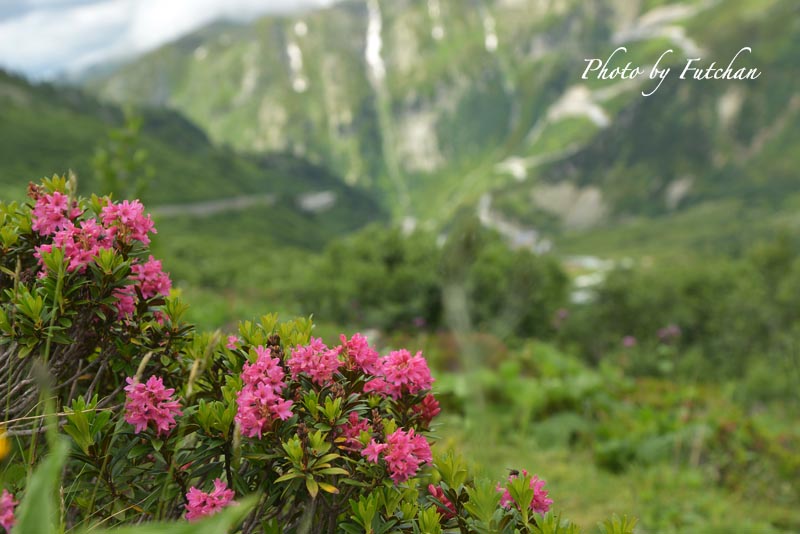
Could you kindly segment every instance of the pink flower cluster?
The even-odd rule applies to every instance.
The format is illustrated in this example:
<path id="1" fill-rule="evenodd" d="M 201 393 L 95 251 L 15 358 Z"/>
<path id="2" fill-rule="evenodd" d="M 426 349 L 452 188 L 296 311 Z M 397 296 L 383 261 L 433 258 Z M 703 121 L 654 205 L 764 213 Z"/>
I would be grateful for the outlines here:
<path id="1" fill-rule="evenodd" d="M 134 263 L 131 268 L 132 273 L 132 277 L 140 288 L 142 295 L 145 299 L 149 299 L 157 295 L 168 295 L 172 285 L 168 274 L 162 271 L 162 263 L 151 255 L 146 263 Z"/>
<path id="2" fill-rule="evenodd" d="M 435 486 L 429 483 L 428 488 L 429 493 L 444 506 L 438 505 L 437 506 L 438 511 L 442 514 L 443 518 L 448 519 L 455 517 L 456 514 L 455 509 L 452 503 L 444 494 L 444 492 L 441 486 Z"/>
<path id="3" fill-rule="evenodd" d="M 4 489 L 0 497 L 0 524 L 7 532 L 11 532 L 11 528 L 15 523 L 15 518 L 14 511 L 18 502 L 14 500 L 14 496 L 6 490 Z"/>
<path id="4" fill-rule="evenodd" d="M 429 393 L 424 397 L 420 403 L 413 406 L 412 410 L 415 414 L 419 415 L 422 421 L 425 425 L 429 425 L 435 416 L 439 414 L 441 410 L 439 403 L 435 398 L 434 395 Z"/>
<path id="5" fill-rule="evenodd" d="M 114 292 L 114 296 L 117 300 L 116 306 L 119 320 L 132 316 L 136 310 L 136 300 L 137 300 L 134 286 L 130 285 L 123 288 L 117 289 Z"/>
<path id="6" fill-rule="evenodd" d="M 118 318 L 123 319 L 135 314 L 137 298 L 136 287 L 140 291 L 144 300 L 160 295 L 168 295 L 172 285 L 169 274 L 162 271 L 162 263 L 151 255 L 146 263 L 141 264 L 135 259 L 131 267 L 131 279 L 135 283 L 116 290 L 113 295 L 117 298 Z"/>
<path id="7" fill-rule="evenodd" d="M 244 365 L 241 377 L 244 383 L 243 389 L 238 393 L 237 400 L 238 409 L 235 419 L 240 426 L 243 436 L 261 438 L 263 432 L 268 431 L 271 427 L 272 421 L 276 418 L 285 420 L 291 417 L 293 401 L 283 399 L 281 395 L 286 385 L 284 381 L 285 373 L 280 364 L 280 359 L 271 357 L 270 349 L 260 346 L 255 348 L 257 359 L 255 363 Z"/>
<path id="8" fill-rule="evenodd" d="M 111 248 L 115 243 L 115 239 L 121 243 L 130 244 L 132 240 L 137 240 L 146 245 L 150 242 L 149 233 L 156 233 L 153 222 L 149 215 L 143 215 L 144 206 L 138 201 L 123 201 L 117 204 L 109 202 L 101 211 L 101 224 L 93 217 L 78 224 L 76 220 L 83 212 L 74 201 L 71 207 L 67 196 L 57 191 L 52 193 L 38 196 L 32 212 L 32 229 L 43 236 L 53 236 L 53 243 L 39 246 L 36 253 L 40 256 L 42 251 L 50 252 L 53 247 L 63 248 L 69 261 L 69 271 L 82 270 L 102 248 Z"/>
<path id="9" fill-rule="evenodd" d="M 42 235 L 53 235 L 59 230 L 65 229 L 67 225 L 71 224 L 71 219 L 77 218 L 83 212 L 75 205 L 70 209 L 69 197 L 57 191 L 51 194 L 39 196 L 32 212 L 32 229 Z"/>
<path id="10" fill-rule="evenodd" d="M 144 385 L 129 377 L 125 380 L 129 384 L 124 388 L 126 392 L 125 417 L 126 422 L 133 425 L 137 434 L 145 430 L 149 423 L 153 423 L 158 434 L 168 434 L 172 428 L 176 425 L 175 416 L 182 415 L 179 402 L 171 398 L 175 390 L 171 388 L 165 388 L 161 377 L 151 376 Z"/>
<path id="11" fill-rule="evenodd" d="M 124 201 L 115 204 L 110 202 L 102 208 L 100 220 L 91 218 L 79 222 L 75 219 L 84 214 L 74 201 L 71 207 L 69 197 L 59 192 L 36 196 L 36 203 L 32 212 L 32 229 L 44 236 L 52 236 L 52 242 L 38 246 L 35 255 L 43 268 L 42 253 L 50 253 L 55 248 L 63 250 L 68 263 L 67 272 L 83 272 L 101 250 L 111 249 L 120 244 L 129 245 L 133 239 L 146 245 L 150 243 L 149 233 L 156 233 L 151 216 L 143 214 L 144 206 L 138 201 Z M 135 281 L 135 285 L 116 290 L 118 317 L 125 318 L 135 312 L 138 287 L 144 298 L 148 299 L 158 295 L 167 295 L 171 287 L 169 275 L 163 272 L 161 262 L 150 256 L 146 262 L 133 261 L 131 279 Z M 44 269 L 40 276 L 46 276 Z"/>
<path id="12" fill-rule="evenodd" d="M 77 226 L 67 219 L 60 229 L 54 232 L 52 244 L 44 244 L 38 247 L 35 255 L 41 261 L 41 252 L 52 252 L 53 248 L 58 248 L 64 251 L 65 258 L 69 260 L 67 268 L 68 272 L 78 271 L 82 272 L 98 253 L 102 249 L 110 249 L 113 244 L 113 235 L 97 223 L 95 219 L 90 219 L 80 222 Z"/>
<path id="13" fill-rule="evenodd" d="M 321 386 L 330 383 L 334 375 L 340 366 L 339 349 L 330 349 L 318 338 L 311 338 L 308 345 L 297 347 L 293 349 L 287 363 L 293 380 L 301 373 L 310 377 L 312 381 Z"/>
<path id="14" fill-rule="evenodd" d="M 371 428 L 368 420 L 359 416 L 357 412 L 354 411 L 349 414 L 347 423 L 343 424 L 340 428 L 341 430 L 341 434 L 345 439 L 344 447 L 356 451 L 363 448 L 360 438 L 361 432 L 370 432 Z"/>
<path id="15" fill-rule="evenodd" d="M 390 353 L 379 361 L 379 368 L 376 377 L 365 384 L 364 392 L 373 392 L 390 396 L 396 400 L 405 394 L 416 394 L 432 387 L 433 379 L 426 361 L 420 352 L 412 356 L 408 350 L 402 349 Z"/>
<path id="16" fill-rule="evenodd" d="M 349 341 L 343 333 L 340 337 L 341 343 L 338 353 L 343 354 L 346 368 L 352 370 L 360 370 L 368 374 L 375 374 L 380 370 L 379 353 L 370 347 L 366 337 L 359 333 L 355 333 Z"/>
<path id="17" fill-rule="evenodd" d="M 110 203 L 104 207 L 101 212 L 101 218 L 103 222 L 107 227 L 115 229 L 117 238 L 122 242 L 128 244 L 133 240 L 137 240 L 147 245 L 151 242 L 148 233 L 157 233 L 154 227 L 154 224 L 149 215 L 144 215 L 144 206 L 137 200 L 132 201 L 124 200 L 119 203 Z"/>
<path id="18" fill-rule="evenodd" d="M 530 488 L 534 490 L 534 495 L 530 507 L 532 511 L 543 515 L 548 511 L 554 500 L 548 499 L 548 491 L 544 489 L 545 481 L 540 479 L 534 475 L 530 481 Z M 500 502 L 501 506 L 508 508 L 517 503 L 515 503 L 508 489 L 498 484 L 496 490 L 503 493 Z M 511 481 L 517 478 L 517 475 L 511 474 L 507 480 Z M 527 476 L 528 472 L 524 470 L 522 472 L 523 476 Z"/>
<path id="19" fill-rule="evenodd" d="M 190 522 L 216 513 L 225 507 L 233 503 L 232 501 L 235 495 L 233 490 L 227 488 L 226 484 L 218 478 L 214 480 L 214 488 L 210 493 L 204 492 L 194 487 L 190 488 L 186 495 L 187 503 L 185 506 L 187 512 L 186 517 Z"/>
<path id="20" fill-rule="evenodd" d="M 430 446 L 424 436 L 415 433 L 413 428 L 406 431 L 400 428 L 388 436 L 384 444 L 378 443 L 373 438 L 361 454 L 373 463 L 377 463 L 381 455 L 387 464 L 391 478 L 397 484 L 404 482 L 416 474 L 422 464 L 429 464 L 433 461 Z"/>

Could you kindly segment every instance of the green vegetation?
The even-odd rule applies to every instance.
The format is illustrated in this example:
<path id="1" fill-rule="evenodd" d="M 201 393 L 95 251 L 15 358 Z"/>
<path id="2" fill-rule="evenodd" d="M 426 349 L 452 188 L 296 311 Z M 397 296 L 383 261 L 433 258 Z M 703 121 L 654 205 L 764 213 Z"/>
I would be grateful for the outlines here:
<path id="1" fill-rule="evenodd" d="M 800 149 L 796 6 L 787 0 L 706 3 L 668 26 L 703 48 L 703 60 L 725 62 L 746 43 L 754 47 L 744 62 L 762 69 L 762 77 L 749 82 L 679 81 L 675 71 L 652 97 L 642 98 L 638 85 L 579 79 L 584 57 L 602 57 L 612 50 L 621 3 L 566 1 L 558 9 L 532 14 L 510 2 L 439 1 L 443 38 L 435 39 L 428 1 L 381 2 L 386 77 L 378 88 L 363 59 L 368 12 L 362 2 L 346 2 L 299 17 L 267 17 L 247 25 L 216 24 L 86 82 L 90 91 L 135 109 L 142 123 L 126 122 L 122 110 L 75 89 L 30 83 L 0 72 L 0 199 L 21 199 L 27 182 L 54 171 L 76 170 L 82 191 L 135 191 L 135 176 L 155 175 L 144 195 L 160 231 L 150 247 L 174 282 L 173 293 L 193 303 L 184 316 L 199 327 L 234 332 L 239 319 L 261 317 L 266 310 L 314 318 L 314 333 L 334 347 L 342 330 L 365 331 L 386 351 L 402 346 L 422 350 L 431 363 L 444 415 L 434 433 L 439 453 L 456 446 L 483 475 L 502 480 L 511 468 L 526 467 L 546 479 L 553 498 L 587 529 L 616 511 L 640 517 L 636 532 L 794 532 L 799 531 L 800 355 L 800 253 L 797 178 Z M 475 218 L 477 203 L 487 193 L 498 217 L 523 231 L 537 230 L 554 243 L 551 255 L 514 249 Z M 536 209 L 537 186 L 599 193 L 600 222 L 578 230 L 564 216 L 578 201 Z M 679 69 L 688 50 L 655 29 L 651 38 L 631 42 L 624 61 L 648 65 L 666 48 L 676 48 L 671 67 Z M 493 17 L 499 45 L 493 53 L 485 49 L 486 13 Z M 649 0 L 625 15 L 632 25 L 644 12 L 669 2 Z M 303 72 L 293 72 L 286 56 L 291 45 L 303 54 Z M 323 194 L 322 208 L 302 207 L 308 195 Z M 15 232 L 0 235 L 5 255 Z M 4 276 L 13 276 L 15 266 L 4 262 Z M 522 169 L 500 164 L 516 157 Z M 597 126 L 598 108 L 610 123 Z M 26 477 L 9 468 L 8 481 Z"/>
<path id="2" fill-rule="evenodd" d="M 460 209 L 472 209 L 484 193 L 491 192 L 506 215 L 525 224 L 540 222 L 530 218 L 531 206 L 509 199 L 526 199 L 538 184 L 557 183 L 598 187 L 608 211 L 606 224 L 611 229 L 637 216 L 643 226 L 653 217 L 682 213 L 731 200 L 746 202 L 749 218 L 767 211 L 789 213 L 783 201 L 795 181 L 798 129 L 792 126 L 800 109 L 794 94 L 798 70 L 794 55 L 800 35 L 793 23 L 791 1 L 717 3 L 688 8 L 684 17 L 653 25 L 651 37 L 625 42 L 629 49 L 614 65 L 650 66 L 668 48 L 676 51 L 666 58 L 673 71 L 654 96 L 643 98 L 639 84 L 620 85 L 619 80 L 580 80 L 585 57 L 606 57 L 615 47 L 617 8 L 604 0 L 594 10 L 577 1 L 565 2 L 561 9 L 532 15 L 514 4 L 490 3 L 465 8 L 459 0 L 438 1 L 442 39 L 432 37 L 434 24 L 425 1 L 382 5 L 382 55 L 387 71 L 383 93 L 371 86 L 361 39 L 342 40 L 339 35 L 367 35 L 368 13 L 363 3 L 347 3 L 295 17 L 267 17 L 244 27 L 212 26 L 87 82 L 89 88 L 116 101 L 171 105 L 211 132 L 212 138 L 244 150 L 287 149 L 305 153 L 380 196 L 378 200 L 396 217 L 411 215 L 442 229 Z M 752 53 L 740 60 L 766 73 L 754 81 L 728 83 L 677 80 L 691 43 L 702 50 L 704 64 L 724 63 L 755 36 Z M 528 179 L 517 183 L 495 166 L 510 157 L 537 156 L 527 169 Z M 284 55 L 291 44 L 300 48 L 308 89 L 298 92 L 292 88 L 294 76 Z M 485 50 L 485 15 L 492 16 L 500 45 L 494 52 Z M 611 123 L 605 129 L 589 123 L 588 105 L 606 115 Z M 626 15 L 639 17 L 670 2 L 646 2 Z M 563 96 L 580 84 L 588 93 L 564 108 Z M 558 242 L 565 228 L 550 224 L 541 229 Z M 398 197 L 397 179 L 411 196 L 408 207 Z M 389 151 L 400 169 L 391 170 L 381 159 Z M 301 19 L 307 31 L 298 35 L 295 26 Z"/>
<path id="3" fill-rule="evenodd" d="M 242 228 L 230 214 L 240 208 L 209 212 L 205 217 L 194 215 L 188 224 L 183 224 L 178 216 L 173 229 L 172 219 L 157 214 L 160 205 L 183 206 L 215 200 L 256 196 L 273 199 L 271 209 L 242 209 L 243 216 L 256 223 L 249 226 L 265 244 L 293 243 L 316 249 L 338 233 L 351 231 L 370 221 L 382 218 L 382 211 L 367 193 L 347 186 L 325 169 L 289 155 L 240 155 L 226 148 L 212 146 L 203 132 L 180 116 L 170 111 L 142 109 L 141 132 L 126 140 L 127 145 L 145 153 L 148 165 L 156 170 L 156 178 L 149 183 L 145 196 L 164 230 L 174 235 L 192 235 L 191 227 L 197 223 L 215 227 L 217 234 L 235 238 Z M 98 179 L 120 172 L 119 168 L 102 169 L 104 162 L 95 158 L 96 152 L 115 142 L 110 136 L 125 136 L 123 113 L 114 107 L 99 104 L 96 100 L 75 90 L 47 85 L 34 85 L 0 71 L 0 136 L 5 140 L 0 146 L 0 193 L 3 198 L 20 198 L 20 186 L 35 178 L 71 169 L 79 175 L 81 191 L 102 190 Z M 328 191 L 335 195 L 335 204 L 329 209 L 310 216 L 298 206 L 300 195 Z M 118 167 L 133 159 L 136 153 L 111 154 Z M 179 208 L 171 212 L 193 214 Z M 93 170 L 98 167 L 100 177 Z"/>

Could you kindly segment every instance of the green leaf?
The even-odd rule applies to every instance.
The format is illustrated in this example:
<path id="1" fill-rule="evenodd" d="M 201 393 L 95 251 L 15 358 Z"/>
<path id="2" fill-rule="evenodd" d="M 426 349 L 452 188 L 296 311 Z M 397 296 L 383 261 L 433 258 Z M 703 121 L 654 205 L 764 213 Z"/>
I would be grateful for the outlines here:
<path id="1" fill-rule="evenodd" d="M 190 523 L 184 520 L 180 520 L 173 522 L 161 522 L 104 530 L 86 530 L 83 534 L 130 534 L 220 534 L 228 532 L 242 521 L 256 503 L 256 498 L 252 496 L 239 500 L 237 505 L 231 506 L 212 516 L 199 521 Z"/>
<path id="2" fill-rule="evenodd" d="M 321 482 L 318 482 L 319 488 L 328 493 L 334 494 L 338 494 L 339 492 L 338 488 L 337 488 L 331 484 L 324 482 L 319 481 Z"/>
<path id="3" fill-rule="evenodd" d="M 56 501 L 56 492 L 59 485 L 59 479 L 62 467 L 66 459 L 69 449 L 68 443 L 62 439 L 58 439 L 52 451 L 47 457 L 36 469 L 32 475 L 16 514 L 17 522 L 14 528 L 14 533 L 57 534 L 61 532 L 60 521 L 57 513 L 59 507 Z"/>
<path id="4" fill-rule="evenodd" d="M 316 470 L 315 469 L 315 473 L 326 475 L 349 475 L 349 472 L 342 468 L 336 467 L 330 467 L 322 469 Z"/>
<path id="5" fill-rule="evenodd" d="M 607 519 L 598 525 L 603 534 L 633 534 L 638 521 L 636 517 L 630 518 L 626 515 L 620 517 L 614 514 L 611 518 Z"/>
<path id="6" fill-rule="evenodd" d="M 467 492 L 470 498 L 464 505 L 468 512 L 487 527 L 491 525 L 494 513 L 499 504 L 501 494 L 497 492 L 493 483 L 488 480 L 482 479 L 475 481 L 474 487 L 468 487 Z"/>
<path id="7" fill-rule="evenodd" d="M 302 472 L 293 471 L 283 475 L 275 480 L 275 483 L 282 482 L 294 479 L 295 478 L 300 478 L 305 476 Z"/>
<path id="8" fill-rule="evenodd" d="M 306 476 L 306 486 L 308 491 L 312 498 L 315 498 L 319 491 L 319 483 L 310 476 Z"/>

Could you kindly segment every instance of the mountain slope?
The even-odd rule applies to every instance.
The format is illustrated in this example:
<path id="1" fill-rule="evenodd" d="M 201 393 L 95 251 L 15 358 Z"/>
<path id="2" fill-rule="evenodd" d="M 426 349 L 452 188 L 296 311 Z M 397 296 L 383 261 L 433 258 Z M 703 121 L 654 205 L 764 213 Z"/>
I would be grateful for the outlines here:
<path id="1" fill-rule="evenodd" d="M 462 208 L 476 209 L 484 223 L 500 230 L 519 243 L 534 246 L 565 233 L 624 225 L 633 217 L 659 220 L 732 199 L 746 206 L 758 202 L 782 211 L 795 186 L 798 145 L 798 6 L 789 0 L 690 1 L 681 3 L 657 1 L 411 0 L 395 1 L 357 0 L 295 17 L 268 17 L 244 26 L 215 25 L 87 82 L 101 96 L 118 101 L 165 105 L 182 111 L 207 130 L 213 140 L 254 151 L 288 150 L 329 166 L 352 183 L 379 194 L 398 220 L 406 216 L 442 228 Z M 743 46 L 754 47 L 740 62 L 763 71 L 760 79 L 743 81 L 677 80 L 687 56 L 726 64 Z M 629 49 L 613 66 L 643 65 L 646 74 L 632 81 L 581 79 L 586 58 L 605 58 L 620 44 Z M 653 96 L 640 95 L 654 83 L 646 78 L 648 69 L 667 48 L 675 50 L 666 61 L 674 71 Z"/>
<path id="2" fill-rule="evenodd" d="M 196 126 L 174 112 L 146 109 L 142 111 L 144 123 L 140 141 L 157 173 L 144 198 L 159 223 L 176 224 L 183 219 L 187 233 L 198 218 L 224 231 L 251 234 L 263 243 L 291 244 L 315 249 L 334 236 L 351 231 L 383 215 L 377 205 L 366 193 L 347 186 L 325 169 L 290 155 L 256 156 L 240 155 L 227 148 L 216 148 Z M 78 173 L 80 190 L 87 192 L 99 191 L 90 165 L 95 149 L 107 139 L 109 130 L 120 126 L 123 114 L 117 107 L 102 104 L 79 91 L 45 85 L 32 85 L 22 79 L 0 71 L 0 151 L 0 194 L 7 199 L 23 195 L 26 182 L 72 169 Z M 261 198 L 263 202 L 228 203 L 215 210 L 191 209 L 215 201 L 239 198 Z M 249 213 L 252 224 L 246 227 L 237 227 L 231 224 L 232 212 Z M 280 227 L 281 232 L 271 230 Z"/>

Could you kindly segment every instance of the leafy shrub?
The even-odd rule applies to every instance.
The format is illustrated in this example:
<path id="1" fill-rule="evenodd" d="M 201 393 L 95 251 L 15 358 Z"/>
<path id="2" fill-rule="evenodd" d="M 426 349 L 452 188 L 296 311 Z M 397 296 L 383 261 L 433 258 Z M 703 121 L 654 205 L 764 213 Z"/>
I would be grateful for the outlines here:
<path id="1" fill-rule="evenodd" d="M 219 532 L 239 523 L 239 532 L 376 532 L 433 533 L 456 529 L 462 532 L 578 532 L 577 528 L 548 513 L 551 503 L 542 481 L 526 472 L 512 474 L 504 484 L 471 478 L 462 461 L 450 453 L 434 461 L 428 433 L 440 406 L 431 392 L 433 377 L 423 356 L 400 349 L 381 356 L 358 333 L 334 348 L 311 336 L 312 324 L 307 318 L 280 323 L 274 314 L 240 324 L 237 334 L 225 338 L 218 332 L 198 334 L 179 320 L 186 307 L 168 295 L 171 282 L 147 249 L 154 226 L 138 201 L 114 203 L 108 197 L 75 198 L 74 181 L 56 178 L 29 189 L 29 204 L 0 204 L 2 248 L 0 338 L 2 371 L 10 377 L 5 393 L 7 428 L 0 433 L 0 453 L 22 469 L 4 471 L 0 513 L 4 528 L 46 534 L 70 529 L 152 522 L 119 532 Z M 183 516 L 190 521 L 216 516 L 196 527 L 162 522 Z M 631 534 L 632 523 L 609 521 L 610 533 Z M 37 385 L 39 395 L 21 393 L 15 384 Z M 57 435 L 61 417 L 70 445 Z M 33 471 L 41 449 L 50 452 Z M 61 472 L 69 484 L 57 484 Z"/>
<path id="2" fill-rule="evenodd" d="M 504 339 L 514 336 L 542 336 L 551 334 L 550 317 L 565 301 L 568 280 L 556 261 L 551 258 L 538 256 L 526 250 L 511 250 L 497 233 L 480 228 L 455 229 L 443 246 L 438 246 L 432 234 L 420 230 L 405 236 L 400 229 L 385 229 L 373 226 L 347 239 L 330 244 L 316 265 L 306 273 L 311 279 L 302 279 L 297 290 L 302 306 L 324 317 L 346 324 L 360 324 L 389 331 L 426 329 L 431 330 L 447 326 L 444 312 L 447 286 L 455 284 L 464 289 L 466 314 L 478 330 L 492 333 Z"/>
<path id="3" fill-rule="evenodd" d="M 741 376 L 743 370 L 762 359 L 796 374 L 798 334 L 795 296 L 800 278 L 800 248 L 791 240 L 778 238 L 773 241 L 754 244 L 740 259 L 721 261 L 688 261 L 682 264 L 619 268 L 611 273 L 598 288 L 592 302 L 571 307 L 568 318 L 560 326 L 559 339 L 575 344 L 593 363 L 614 356 L 629 372 L 639 375 L 660 375 L 672 373 L 693 378 L 704 376 L 722 379 Z"/>
<path id="4" fill-rule="evenodd" d="M 0 203 L 0 347 L 0 372 L 9 385 L 0 392 L 6 419 L 17 419 L 8 430 L 24 431 L 20 426 L 36 427 L 30 419 L 18 420 L 34 410 L 39 397 L 33 362 L 39 357 L 54 379 L 53 390 L 66 405 L 82 390 L 90 398 L 96 394 L 100 396 L 99 407 L 108 406 L 124 386 L 119 377 L 134 374 L 145 353 L 157 369 L 169 366 L 183 346 L 190 327 L 179 322 L 185 307 L 178 300 L 166 298 L 171 285 L 168 275 L 161 271 L 161 263 L 149 254 L 150 235 L 155 232 L 152 221 L 138 201 L 115 203 L 106 197 L 74 198 L 75 181 L 56 177 L 40 186 L 30 185 L 28 204 Z"/>

